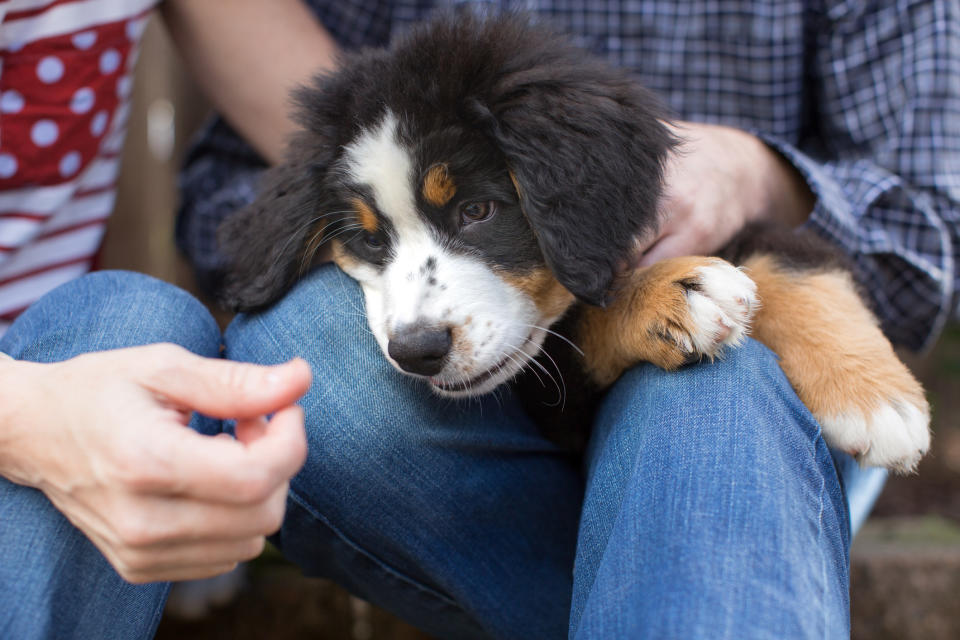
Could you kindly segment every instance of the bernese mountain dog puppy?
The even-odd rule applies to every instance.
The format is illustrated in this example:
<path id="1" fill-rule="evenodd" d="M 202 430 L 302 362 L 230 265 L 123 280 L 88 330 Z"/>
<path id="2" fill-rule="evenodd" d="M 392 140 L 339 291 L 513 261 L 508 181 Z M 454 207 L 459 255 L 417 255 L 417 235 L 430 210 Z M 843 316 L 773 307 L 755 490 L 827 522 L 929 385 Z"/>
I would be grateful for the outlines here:
<path id="1" fill-rule="evenodd" d="M 674 143 L 657 100 L 621 70 L 609 67 L 547 29 L 516 15 L 489 17 L 461 13 L 441 16 L 398 39 L 389 49 L 362 51 L 342 57 L 339 68 L 296 93 L 300 131 L 290 142 L 285 163 L 269 171 L 258 199 L 225 221 L 219 237 L 230 266 L 223 273 L 221 300 L 233 310 L 255 310 L 271 304 L 327 254 L 363 287 L 368 324 L 388 360 L 400 371 L 423 379 L 434 392 L 451 398 L 484 394 L 506 383 L 561 375 L 567 387 L 566 406 L 542 401 L 533 382 L 522 391 L 546 430 L 571 441 L 595 397 L 629 367 L 644 360 L 670 370 L 736 346 L 748 332 L 775 352 L 797 393 L 819 421 L 828 444 L 857 456 L 861 463 L 910 472 L 929 447 L 929 409 L 922 388 L 898 358 L 858 293 L 845 261 L 820 239 L 766 226 L 746 228 L 718 257 L 677 257 L 643 269 L 630 268 L 635 239 L 656 229 L 665 160 Z"/>

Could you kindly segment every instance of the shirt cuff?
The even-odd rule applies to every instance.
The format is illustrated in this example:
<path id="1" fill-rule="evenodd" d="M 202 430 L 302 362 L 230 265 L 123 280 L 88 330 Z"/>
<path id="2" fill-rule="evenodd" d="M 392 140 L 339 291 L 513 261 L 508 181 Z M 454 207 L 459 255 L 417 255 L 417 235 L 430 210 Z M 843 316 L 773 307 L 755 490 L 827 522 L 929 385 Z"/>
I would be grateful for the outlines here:
<path id="1" fill-rule="evenodd" d="M 818 235 L 835 244 L 852 259 L 855 276 L 869 297 L 887 335 L 896 343 L 921 352 L 928 350 L 935 342 L 950 316 L 953 279 L 952 250 L 949 232 L 922 202 L 914 201 L 897 176 L 863 163 L 841 168 L 816 160 L 794 146 L 763 132 L 750 131 L 789 162 L 800 173 L 815 196 L 816 202 L 805 226 Z M 916 220 L 898 225 L 878 217 L 887 209 L 899 211 L 903 206 L 917 215 Z M 864 208 L 866 202 L 876 202 L 885 197 L 887 202 L 876 211 Z"/>

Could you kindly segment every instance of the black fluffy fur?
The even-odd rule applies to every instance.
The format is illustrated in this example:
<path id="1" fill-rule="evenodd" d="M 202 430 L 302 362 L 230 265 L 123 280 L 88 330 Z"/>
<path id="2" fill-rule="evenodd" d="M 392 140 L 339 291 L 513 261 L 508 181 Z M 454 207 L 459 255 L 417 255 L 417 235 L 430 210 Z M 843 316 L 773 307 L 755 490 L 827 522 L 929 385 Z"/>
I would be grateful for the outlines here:
<path id="1" fill-rule="evenodd" d="M 799 271 L 824 270 L 835 270 L 852 271 L 853 265 L 849 258 L 836 247 L 806 229 L 791 229 L 781 224 L 769 222 L 747 224 L 717 255 L 734 264 L 741 264 L 751 256 L 763 254 L 776 256 L 777 262 L 784 267 Z"/>
<path id="2" fill-rule="evenodd" d="M 285 164 L 271 170 L 256 201 L 227 220 L 219 233 L 220 245 L 230 264 L 222 275 L 221 302 L 235 310 L 259 309 L 280 298 L 302 274 L 306 248 L 320 228 L 336 229 L 337 215 L 314 220 L 317 216 L 343 208 L 338 196 L 337 160 L 344 146 L 380 121 L 387 107 L 400 117 L 400 137 L 413 149 L 431 134 L 446 131 L 478 133 L 494 146 L 518 182 L 521 204 L 544 261 L 561 283 L 584 303 L 604 305 L 617 272 L 630 253 L 634 237 L 650 232 L 658 223 L 657 209 L 665 157 L 674 141 L 662 122 L 657 100 L 622 71 L 614 69 L 569 44 L 566 39 L 517 15 L 482 18 L 465 11 L 441 16 L 403 36 L 387 50 L 367 50 L 343 57 L 337 73 L 319 76 L 311 86 L 296 92 L 297 117 L 302 129 L 291 142 Z"/>

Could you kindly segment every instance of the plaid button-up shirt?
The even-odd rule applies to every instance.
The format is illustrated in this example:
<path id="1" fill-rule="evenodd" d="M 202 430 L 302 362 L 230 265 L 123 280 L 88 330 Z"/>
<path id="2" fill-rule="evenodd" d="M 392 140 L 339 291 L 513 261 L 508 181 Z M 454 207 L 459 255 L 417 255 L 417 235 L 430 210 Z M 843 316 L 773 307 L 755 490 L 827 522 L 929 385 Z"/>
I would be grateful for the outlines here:
<path id="1" fill-rule="evenodd" d="M 849 253 L 888 335 L 894 342 L 918 349 L 930 345 L 957 306 L 960 203 L 960 4 L 955 0 L 813 0 L 506 0 L 479 2 L 412 0 L 309 0 L 322 22 L 344 48 L 386 44 L 394 32 L 423 19 L 440 4 L 478 4 L 493 9 L 523 9 L 571 34 L 580 45 L 613 63 L 633 70 L 638 80 L 659 93 L 679 119 L 735 126 L 755 133 L 790 160 L 806 179 L 817 199 L 808 226 Z M 262 161 L 220 121 L 209 127 L 191 153 L 183 176 L 184 200 L 177 231 L 180 245 L 194 259 L 202 276 L 219 264 L 213 235 L 220 219 L 252 199 Z"/>

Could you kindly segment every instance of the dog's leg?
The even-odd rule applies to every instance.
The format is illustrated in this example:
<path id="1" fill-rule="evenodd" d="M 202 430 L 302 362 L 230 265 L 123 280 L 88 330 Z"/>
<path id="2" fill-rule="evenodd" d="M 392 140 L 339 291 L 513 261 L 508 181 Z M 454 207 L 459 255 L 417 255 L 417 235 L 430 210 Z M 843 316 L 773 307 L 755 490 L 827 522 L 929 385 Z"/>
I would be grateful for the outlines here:
<path id="1" fill-rule="evenodd" d="M 754 320 L 753 335 L 781 357 L 781 366 L 801 399 L 819 421 L 828 444 L 854 455 L 864 465 L 883 466 L 904 473 L 912 471 L 929 446 L 929 407 L 921 386 L 897 356 L 858 294 L 851 275 L 846 270 L 837 268 L 818 270 L 789 267 L 772 255 L 760 253 L 743 261 L 747 271 L 757 284 L 762 303 Z"/>
<path id="2" fill-rule="evenodd" d="M 782 368 L 801 399 L 821 424 L 826 443 L 854 455 L 864 465 L 883 466 L 902 473 L 911 472 L 929 447 L 929 408 L 921 386 L 901 362 L 858 293 L 849 272 L 840 264 L 815 255 L 816 264 L 782 260 L 771 253 L 773 247 L 760 242 L 751 253 L 737 255 L 750 277 L 726 262 L 712 258 L 680 258 L 663 261 L 632 276 L 608 309 L 584 308 L 576 330 L 578 343 L 583 347 L 586 373 L 602 387 L 608 386 L 627 368 L 643 360 L 669 370 L 698 359 L 718 355 L 725 346 L 737 344 L 748 331 L 780 356 Z"/>
<path id="3" fill-rule="evenodd" d="M 618 288 L 614 301 L 605 309 L 589 307 L 583 309 L 576 328 L 577 340 L 584 352 L 585 366 L 590 377 L 602 386 L 608 386 L 628 367 L 644 360 L 668 370 L 704 357 L 711 358 L 719 354 L 724 347 L 738 344 L 748 332 L 751 318 L 758 305 L 755 284 L 740 270 L 720 258 L 684 257 L 665 260 L 632 274 Z"/>

